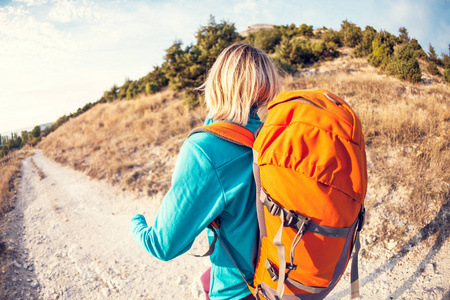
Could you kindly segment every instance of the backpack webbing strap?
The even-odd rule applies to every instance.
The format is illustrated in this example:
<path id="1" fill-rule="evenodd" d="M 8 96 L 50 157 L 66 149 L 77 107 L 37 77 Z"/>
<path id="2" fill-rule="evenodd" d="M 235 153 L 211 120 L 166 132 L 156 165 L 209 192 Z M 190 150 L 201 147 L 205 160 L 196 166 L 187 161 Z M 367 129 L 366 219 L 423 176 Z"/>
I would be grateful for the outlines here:
<path id="1" fill-rule="evenodd" d="M 333 237 L 337 238 L 342 237 L 346 237 L 351 227 L 345 228 L 339 228 L 331 227 L 320 225 L 310 221 L 310 218 L 301 215 L 293 211 L 289 211 L 277 203 L 266 193 L 264 189 L 261 189 L 260 196 L 260 200 L 272 215 L 279 216 L 281 211 L 284 211 L 285 225 L 293 228 L 298 231 L 307 229 L 306 230 L 312 233 L 317 234 L 328 237 Z"/>
<path id="2" fill-rule="evenodd" d="M 353 255 L 351 269 L 351 299 L 360 299 L 359 286 L 358 262 L 358 256 L 360 249 L 361 245 L 360 244 L 360 238 L 359 236 L 364 224 L 365 210 L 364 206 L 362 206 L 361 209 L 359 216 L 359 221 L 355 236 L 355 241 L 354 248 L 355 246 L 355 251 Z"/>
<path id="3" fill-rule="evenodd" d="M 233 123 L 227 122 L 217 122 L 209 125 L 197 127 L 188 135 L 190 136 L 195 133 L 202 132 L 206 132 L 232 143 L 251 148 L 253 144 L 254 140 L 254 134 L 249 130 L 242 126 Z"/>
<path id="4" fill-rule="evenodd" d="M 282 298 L 282 297 L 284 293 L 285 286 L 284 285 L 285 281 L 286 259 L 285 248 L 282 242 L 282 234 L 284 226 L 284 212 L 285 211 L 281 210 L 280 215 L 281 219 L 281 223 L 280 227 L 273 240 L 273 242 L 277 249 L 279 260 L 279 278 L 277 288 L 277 300 Z"/>
<path id="5" fill-rule="evenodd" d="M 313 293 L 319 293 L 326 289 L 326 287 L 312 287 L 304 285 L 290 278 L 286 278 L 286 283 L 299 289 Z"/>

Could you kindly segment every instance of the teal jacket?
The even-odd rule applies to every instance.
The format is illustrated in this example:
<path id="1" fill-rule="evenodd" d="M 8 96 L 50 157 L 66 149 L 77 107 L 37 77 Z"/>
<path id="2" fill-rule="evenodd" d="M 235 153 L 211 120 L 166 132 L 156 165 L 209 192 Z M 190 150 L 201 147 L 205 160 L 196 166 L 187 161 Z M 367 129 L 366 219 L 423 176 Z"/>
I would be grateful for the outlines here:
<path id="1" fill-rule="evenodd" d="M 137 243 L 154 256 L 165 261 L 170 260 L 190 250 L 195 238 L 218 216 L 220 222 L 219 234 L 223 239 L 228 250 L 250 284 L 253 280 L 258 231 L 255 198 L 255 185 L 252 172 L 252 154 L 251 149 L 228 142 L 207 133 L 196 133 L 188 138 L 181 147 L 172 178 L 172 186 L 164 198 L 158 212 L 153 226 L 148 226 L 143 215 L 135 215 L 131 220 L 130 229 Z M 212 261 L 210 299 L 241 299 L 250 294 L 246 284 L 221 244 L 217 242 L 214 253 L 209 257 Z M 261 123 L 254 108 L 246 128 L 254 132 Z M 208 229 L 209 243 L 213 238 L 212 232 Z M 207 117 L 205 124 L 214 122 Z"/>

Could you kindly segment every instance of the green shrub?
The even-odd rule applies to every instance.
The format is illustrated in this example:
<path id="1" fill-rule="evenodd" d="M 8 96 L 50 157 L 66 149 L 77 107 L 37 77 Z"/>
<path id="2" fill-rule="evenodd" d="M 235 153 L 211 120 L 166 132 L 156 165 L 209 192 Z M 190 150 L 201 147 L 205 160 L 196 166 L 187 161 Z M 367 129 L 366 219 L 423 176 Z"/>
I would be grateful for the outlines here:
<path id="1" fill-rule="evenodd" d="M 313 37 L 314 35 L 313 30 L 313 26 L 309 26 L 305 24 L 301 24 L 298 29 L 299 34 L 306 37 Z"/>
<path id="2" fill-rule="evenodd" d="M 308 41 L 301 39 L 288 40 L 284 35 L 282 39 L 276 50 L 277 55 L 281 60 L 283 62 L 291 65 L 297 68 L 301 68 L 305 63 L 311 63 L 318 60 L 318 57 L 314 55 L 311 41 Z"/>
<path id="3" fill-rule="evenodd" d="M 419 64 L 417 60 L 414 56 L 414 49 L 408 44 L 404 44 L 398 48 L 395 55 L 389 62 L 388 69 L 391 74 L 396 76 L 401 79 L 409 81 L 413 83 L 418 83 L 421 79 L 421 72 Z"/>
<path id="4" fill-rule="evenodd" d="M 154 94 L 160 90 L 160 88 L 157 83 L 152 82 L 148 82 L 145 86 L 145 93 L 148 95 Z"/>
<path id="5" fill-rule="evenodd" d="M 273 53 L 277 44 L 281 41 L 282 34 L 279 28 L 275 28 L 268 30 L 260 30 L 256 32 L 251 34 L 246 38 L 245 42 L 249 43 L 262 50 L 268 53 Z"/>
<path id="6" fill-rule="evenodd" d="M 409 44 L 414 50 L 414 57 L 416 57 L 418 59 L 423 58 L 427 58 L 427 55 L 418 42 L 416 38 L 415 40 L 414 37 Z"/>
<path id="7" fill-rule="evenodd" d="M 376 67 L 384 68 L 388 65 L 390 58 L 389 50 L 387 46 L 383 44 L 381 44 L 379 40 L 375 39 L 372 43 L 372 47 L 373 51 L 372 52 L 369 56 L 368 59 L 369 63 L 370 63 Z"/>
<path id="8" fill-rule="evenodd" d="M 362 32 L 362 36 L 361 41 L 355 48 L 353 52 L 353 55 L 357 57 L 365 57 L 371 54 L 373 50 L 372 45 L 372 43 L 375 38 L 377 33 L 375 29 L 374 28 L 370 26 L 366 26 L 365 30 Z"/>
<path id="9" fill-rule="evenodd" d="M 354 47 L 360 43 L 362 39 L 362 32 L 360 27 L 358 27 L 353 23 L 349 22 L 346 20 L 344 20 L 341 25 L 340 35 L 341 35 L 343 45 L 346 46 L 350 47 Z"/>
<path id="10" fill-rule="evenodd" d="M 444 79 L 445 81 L 450 83 L 450 68 L 446 68 L 448 69 L 445 69 L 444 74 Z"/>
<path id="11" fill-rule="evenodd" d="M 294 74 L 296 70 L 296 68 L 291 64 L 282 60 L 278 57 L 275 57 L 273 60 L 274 63 L 283 71 L 289 74 Z"/>
<path id="12" fill-rule="evenodd" d="M 184 96 L 184 104 L 188 106 L 189 109 L 194 109 L 199 106 L 200 102 L 198 93 L 196 92 L 191 88 L 187 88 L 185 91 Z"/>
<path id="13" fill-rule="evenodd" d="M 430 62 L 427 67 L 428 72 L 429 72 L 433 75 L 441 75 L 437 66 L 435 62 Z"/>
<path id="14" fill-rule="evenodd" d="M 342 45 L 341 38 L 339 32 L 332 29 L 331 29 L 322 34 L 322 38 L 325 43 L 333 42 L 335 44 L 339 47 Z"/>
<path id="15" fill-rule="evenodd" d="M 295 24 L 289 24 L 291 25 L 287 25 L 275 26 L 274 28 L 279 30 L 281 33 L 281 35 L 289 39 L 291 39 L 297 36 L 301 35 L 299 28 L 297 28 Z"/>
<path id="16" fill-rule="evenodd" d="M 35 126 L 31 132 L 30 131 L 30 136 L 37 138 L 40 137 L 41 130 L 40 126 Z"/>

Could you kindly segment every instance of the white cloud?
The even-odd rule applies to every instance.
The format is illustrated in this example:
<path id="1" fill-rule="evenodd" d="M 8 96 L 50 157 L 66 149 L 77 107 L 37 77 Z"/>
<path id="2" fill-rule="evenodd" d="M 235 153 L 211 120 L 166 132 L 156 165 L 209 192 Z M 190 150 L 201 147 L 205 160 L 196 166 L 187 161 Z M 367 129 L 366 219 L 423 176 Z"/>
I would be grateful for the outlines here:
<path id="1" fill-rule="evenodd" d="M 8 6 L 4 8 L 0 7 L 0 41 L 2 45 L 0 52 L 3 58 L 10 56 L 11 57 L 25 59 L 31 56 L 35 57 L 38 56 L 44 57 L 48 55 L 54 55 L 54 53 L 49 53 L 48 49 L 55 51 L 66 49 L 71 46 L 71 37 L 70 33 L 58 31 L 50 22 L 37 20 L 31 13 L 22 6 L 16 7 Z"/>
<path id="2" fill-rule="evenodd" d="M 13 2 L 21 3 L 24 4 L 29 7 L 34 6 L 39 6 L 47 3 L 49 1 L 47 0 L 13 0 Z"/>
<path id="3" fill-rule="evenodd" d="M 97 10 L 98 8 L 94 3 L 86 1 L 59 0 L 55 2 L 50 11 L 48 15 L 50 20 L 63 23 L 67 23 L 75 21 L 95 21 L 98 16 Z"/>

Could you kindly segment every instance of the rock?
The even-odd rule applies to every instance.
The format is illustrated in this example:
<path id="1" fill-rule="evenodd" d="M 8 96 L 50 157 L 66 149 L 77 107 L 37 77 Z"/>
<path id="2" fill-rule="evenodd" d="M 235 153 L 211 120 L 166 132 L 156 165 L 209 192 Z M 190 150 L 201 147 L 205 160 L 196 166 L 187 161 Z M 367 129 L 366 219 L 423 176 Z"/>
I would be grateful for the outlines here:
<path id="1" fill-rule="evenodd" d="M 23 267 L 26 271 L 27 270 L 29 266 L 26 262 L 25 264 L 24 262 Z"/>
<path id="2" fill-rule="evenodd" d="M 33 280 L 30 284 L 30 286 L 34 288 L 38 286 L 38 282 L 35 280 Z"/>
<path id="3" fill-rule="evenodd" d="M 427 264 L 424 270 L 425 273 L 429 275 L 435 274 L 436 272 L 435 268 L 435 264 L 434 263 L 431 263 Z"/>
<path id="4" fill-rule="evenodd" d="M 101 291 L 104 296 L 104 297 L 108 297 L 110 294 L 110 289 L 109 289 L 105 287 L 106 288 L 102 288 Z"/>
<path id="5" fill-rule="evenodd" d="M 13 264 L 14 266 L 18 268 L 22 268 L 22 266 L 15 260 L 14 259 Z"/>
<path id="6" fill-rule="evenodd" d="M 392 250 L 396 247 L 397 243 L 398 242 L 395 242 L 392 238 L 387 245 L 387 248 L 388 250 Z"/>

